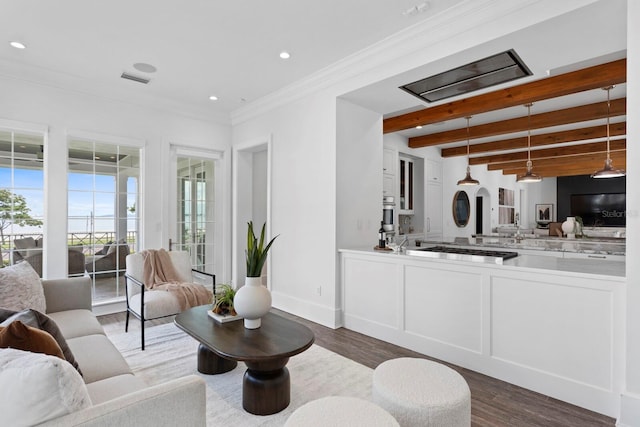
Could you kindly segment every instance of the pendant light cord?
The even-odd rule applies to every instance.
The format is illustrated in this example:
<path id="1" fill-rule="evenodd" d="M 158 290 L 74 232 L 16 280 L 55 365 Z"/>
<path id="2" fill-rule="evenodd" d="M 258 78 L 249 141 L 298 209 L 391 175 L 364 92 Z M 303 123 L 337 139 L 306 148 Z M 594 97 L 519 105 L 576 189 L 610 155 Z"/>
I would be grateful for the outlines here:
<path id="1" fill-rule="evenodd" d="M 610 162 L 610 91 L 612 88 L 612 86 L 610 86 L 606 88 L 607 92 L 607 124 L 606 128 L 607 132 L 607 162 Z"/>
<path id="2" fill-rule="evenodd" d="M 527 126 L 528 130 L 527 138 L 528 144 L 528 149 L 527 154 L 528 152 L 527 164 L 526 164 L 528 173 L 529 172 L 531 172 L 532 168 L 532 164 L 531 160 L 530 151 L 531 146 L 530 145 L 531 132 L 530 117 L 530 111 L 532 104 L 533 103 L 530 103 L 526 105 L 528 110 L 528 122 Z"/>
<path id="3" fill-rule="evenodd" d="M 467 116 L 466 118 L 467 122 L 467 172 L 470 172 L 470 131 L 469 127 L 470 121 L 471 116 Z"/>

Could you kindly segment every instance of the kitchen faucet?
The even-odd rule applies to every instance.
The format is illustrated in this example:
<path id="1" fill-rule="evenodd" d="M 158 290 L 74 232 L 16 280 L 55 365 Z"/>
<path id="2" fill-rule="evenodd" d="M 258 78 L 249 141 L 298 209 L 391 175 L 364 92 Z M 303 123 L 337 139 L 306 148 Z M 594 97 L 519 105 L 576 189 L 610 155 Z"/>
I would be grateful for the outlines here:
<path id="1" fill-rule="evenodd" d="M 403 240 L 398 246 L 397 248 L 398 252 L 402 252 L 403 248 L 404 250 L 404 245 L 406 245 L 407 244 L 409 239 L 408 236 L 405 236 Z"/>

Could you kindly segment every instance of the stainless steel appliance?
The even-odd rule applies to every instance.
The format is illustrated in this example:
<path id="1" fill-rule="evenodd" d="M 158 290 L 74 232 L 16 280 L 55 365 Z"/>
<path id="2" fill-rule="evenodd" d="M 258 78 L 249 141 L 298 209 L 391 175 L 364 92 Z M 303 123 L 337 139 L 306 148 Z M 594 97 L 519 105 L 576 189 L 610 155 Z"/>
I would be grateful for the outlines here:
<path id="1" fill-rule="evenodd" d="M 394 197 L 390 196 L 384 196 L 383 199 L 383 227 L 386 232 L 392 232 L 395 230 L 394 225 L 394 205 L 395 207 Z"/>
<path id="2" fill-rule="evenodd" d="M 499 251 L 480 249 L 471 249 L 454 247 L 438 246 L 431 246 L 433 247 L 411 249 L 406 251 L 407 255 L 419 256 L 433 258 L 447 259 L 499 264 L 503 264 L 504 260 L 518 256 L 518 252 L 506 251 Z"/>

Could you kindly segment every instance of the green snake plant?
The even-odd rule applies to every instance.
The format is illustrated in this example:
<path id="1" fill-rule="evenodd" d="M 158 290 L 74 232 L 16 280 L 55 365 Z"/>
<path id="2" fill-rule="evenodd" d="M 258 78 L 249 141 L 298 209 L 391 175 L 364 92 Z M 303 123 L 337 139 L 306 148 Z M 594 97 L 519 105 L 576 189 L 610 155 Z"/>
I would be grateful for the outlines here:
<path id="1" fill-rule="evenodd" d="M 247 248 L 245 252 L 246 258 L 247 272 L 246 277 L 260 277 L 262 269 L 267 257 L 270 248 L 277 236 L 270 240 L 268 244 L 264 247 L 265 239 L 265 232 L 266 222 L 262 227 L 259 242 L 255 235 L 252 221 L 248 221 L 247 244 Z"/>

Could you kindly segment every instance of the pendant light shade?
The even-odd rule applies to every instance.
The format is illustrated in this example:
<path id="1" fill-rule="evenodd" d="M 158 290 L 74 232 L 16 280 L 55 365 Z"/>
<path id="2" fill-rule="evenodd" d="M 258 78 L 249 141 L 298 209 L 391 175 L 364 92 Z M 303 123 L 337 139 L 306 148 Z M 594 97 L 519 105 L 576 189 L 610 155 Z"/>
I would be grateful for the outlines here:
<path id="1" fill-rule="evenodd" d="M 468 186 L 475 185 L 479 185 L 479 181 L 472 178 L 470 173 L 469 154 L 469 148 L 470 144 L 469 137 L 469 122 L 471 117 L 466 117 L 467 123 L 467 162 L 466 175 L 464 179 L 458 181 L 456 185 L 464 185 Z"/>
<path id="2" fill-rule="evenodd" d="M 532 165 L 530 153 L 530 149 L 531 141 L 530 143 L 531 135 L 530 116 L 530 112 L 532 104 L 531 103 L 526 105 L 528 112 L 528 134 L 527 138 L 528 146 L 527 154 L 526 173 L 521 175 L 518 175 L 516 181 L 523 183 L 532 183 L 539 182 L 543 179 L 541 176 L 534 173 L 532 169 Z"/>
<path id="3" fill-rule="evenodd" d="M 595 172 L 590 176 L 593 178 L 599 179 L 602 178 L 608 178 L 621 177 L 626 175 L 624 170 L 614 168 L 613 163 L 610 157 L 610 90 L 615 86 L 609 86 L 602 89 L 607 91 L 607 123 L 606 128 L 607 132 L 606 151 L 607 156 L 605 162 L 603 169 Z"/>

